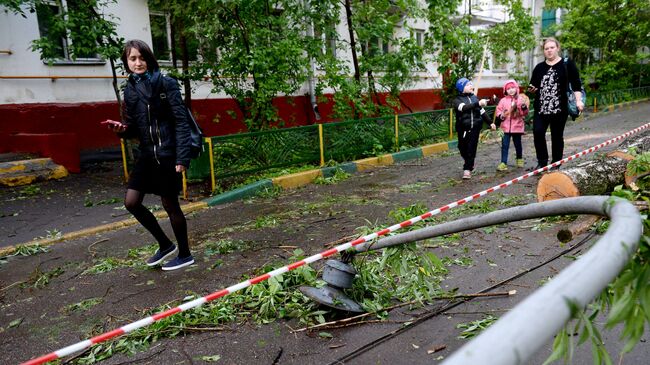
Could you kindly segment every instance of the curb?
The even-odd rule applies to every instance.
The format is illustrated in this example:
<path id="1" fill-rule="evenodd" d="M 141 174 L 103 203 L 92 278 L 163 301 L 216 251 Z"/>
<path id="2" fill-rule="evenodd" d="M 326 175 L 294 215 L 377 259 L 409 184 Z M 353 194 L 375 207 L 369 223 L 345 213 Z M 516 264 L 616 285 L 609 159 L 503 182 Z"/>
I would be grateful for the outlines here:
<path id="1" fill-rule="evenodd" d="M 372 169 L 379 166 L 387 166 L 399 162 L 425 157 L 452 149 L 457 147 L 457 140 L 422 146 L 412 149 L 340 164 L 336 166 L 304 171 L 270 179 L 264 179 L 225 193 L 196 202 L 181 206 L 182 210 L 187 213 L 253 196 L 272 187 L 279 187 L 286 190 L 303 186 L 311 183 L 319 177 L 332 177 L 338 168 L 351 174 Z M 55 238 L 35 240 L 11 246 L 0 248 L 0 257 L 7 256 L 15 252 L 17 246 L 32 245 L 48 246 L 58 242 L 131 226 L 138 222 L 132 218 L 121 221 L 71 232 Z M 602 114 L 650 100 L 650 98 L 638 100 L 612 105 L 603 110 L 591 114 Z M 159 219 L 167 216 L 166 212 L 162 211 L 153 214 Z"/>
<path id="2" fill-rule="evenodd" d="M 0 163 L 0 185 L 12 187 L 30 184 L 36 181 L 42 181 L 52 179 L 59 179 L 68 176 L 68 172 L 65 167 L 54 163 L 51 158 L 38 158 L 34 159 L 4 162 Z"/>

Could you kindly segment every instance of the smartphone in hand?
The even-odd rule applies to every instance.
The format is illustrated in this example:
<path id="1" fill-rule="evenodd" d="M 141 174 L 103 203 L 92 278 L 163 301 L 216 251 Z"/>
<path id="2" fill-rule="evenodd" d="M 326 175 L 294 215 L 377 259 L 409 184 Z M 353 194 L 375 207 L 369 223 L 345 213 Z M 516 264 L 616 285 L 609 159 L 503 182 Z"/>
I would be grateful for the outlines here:
<path id="1" fill-rule="evenodd" d="M 122 124 L 122 123 L 117 121 L 111 120 L 105 120 L 100 122 L 101 124 L 113 126 L 121 126 Z"/>
<path id="2" fill-rule="evenodd" d="M 122 131 L 126 129 L 126 125 L 118 121 L 110 120 L 106 120 L 99 123 L 106 125 L 112 130 L 115 131 Z"/>

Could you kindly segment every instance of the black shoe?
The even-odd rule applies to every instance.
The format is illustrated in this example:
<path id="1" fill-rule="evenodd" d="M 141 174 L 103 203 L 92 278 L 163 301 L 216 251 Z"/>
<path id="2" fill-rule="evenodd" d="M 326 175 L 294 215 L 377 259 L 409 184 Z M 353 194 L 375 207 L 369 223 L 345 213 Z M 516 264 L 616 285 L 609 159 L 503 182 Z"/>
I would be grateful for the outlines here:
<path id="1" fill-rule="evenodd" d="M 155 254 L 147 260 L 146 264 L 149 266 L 155 266 L 159 264 L 163 261 L 171 257 L 177 253 L 177 250 L 176 245 L 171 244 L 173 245 L 172 246 L 162 252 L 158 249 Z"/>
<path id="2" fill-rule="evenodd" d="M 189 256 L 184 258 L 178 257 L 168 262 L 162 266 L 162 270 L 167 271 L 175 270 L 184 267 L 194 264 L 194 260 L 192 256 L 191 255 Z"/>
<path id="3" fill-rule="evenodd" d="M 537 164 L 534 168 L 531 168 L 526 171 L 534 171 L 542 168 L 546 166 L 546 165 Z"/>

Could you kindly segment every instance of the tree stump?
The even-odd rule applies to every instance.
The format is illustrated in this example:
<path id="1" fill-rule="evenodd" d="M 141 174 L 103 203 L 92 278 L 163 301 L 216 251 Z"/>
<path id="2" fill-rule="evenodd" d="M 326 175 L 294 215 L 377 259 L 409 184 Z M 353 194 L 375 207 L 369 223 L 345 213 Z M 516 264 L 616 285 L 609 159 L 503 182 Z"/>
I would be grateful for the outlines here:
<path id="1" fill-rule="evenodd" d="M 537 191 L 537 197 L 539 202 L 569 197 L 589 195 L 601 195 L 611 191 L 615 186 L 633 181 L 634 177 L 626 176 L 627 163 L 634 158 L 627 152 L 632 148 L 641 153 L 650 151 L 650 131 L 646 131 L 638 135 L 630 137 L 622 142 L 618 150 L 599 156 L 594 159 L 585 161 L 569 168 L 544 174 L 538 182 Z"/>

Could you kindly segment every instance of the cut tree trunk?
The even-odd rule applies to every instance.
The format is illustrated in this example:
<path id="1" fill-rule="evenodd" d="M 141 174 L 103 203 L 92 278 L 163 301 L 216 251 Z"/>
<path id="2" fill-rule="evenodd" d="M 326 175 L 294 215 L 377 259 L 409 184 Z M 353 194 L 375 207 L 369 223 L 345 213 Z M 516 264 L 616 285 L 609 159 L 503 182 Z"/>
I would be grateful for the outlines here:
<path id="1" fill-rule="evenodd" d="M 615 186 L 625 183 L 630 184 L 637 178 L 633 176 L 626 176 L 627 163 L 634 158 L 627 152 L 633 147 L 637 153 L 650 152 L 650 131 L 646 131 L 638 135 L 630 137 L 622 142 L 617 150 L 581 163 L 569 168 L 543 175 L 537 185 L 537 196 L 539 202 L 562 198 L 589 195 L 600 195 L 612 191 Z"/>
<path id="2" fill-rule="evenodd" d="M 560 242 L 565 243 L 572 241 L 574 238 L 590 229 L 593 225 L 595 223 L 603 217 L 595 215 L 586 215 L 573 222 L 565 227 L 560 229 L 557 234 L 557 237 Z"/>

